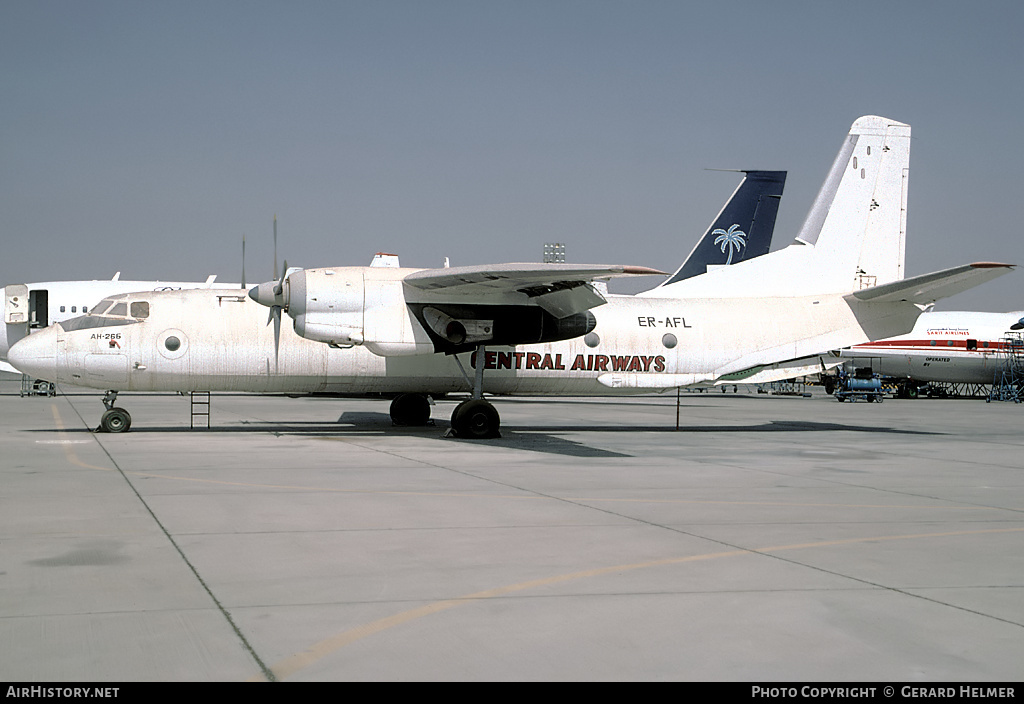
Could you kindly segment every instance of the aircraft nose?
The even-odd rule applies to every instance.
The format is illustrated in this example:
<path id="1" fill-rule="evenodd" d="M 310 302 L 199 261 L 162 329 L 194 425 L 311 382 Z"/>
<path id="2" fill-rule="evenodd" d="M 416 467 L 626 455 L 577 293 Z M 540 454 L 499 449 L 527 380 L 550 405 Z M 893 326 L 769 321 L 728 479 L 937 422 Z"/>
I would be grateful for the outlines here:
<path id="1" fill-rule="evenodd" d="M 57 377 L 57 335 L 55 326 L 27 336 L 13 345 L 8 352 L 8 360 L 17 370 L 34 378 L 54 382 L 60 381 Z"/>

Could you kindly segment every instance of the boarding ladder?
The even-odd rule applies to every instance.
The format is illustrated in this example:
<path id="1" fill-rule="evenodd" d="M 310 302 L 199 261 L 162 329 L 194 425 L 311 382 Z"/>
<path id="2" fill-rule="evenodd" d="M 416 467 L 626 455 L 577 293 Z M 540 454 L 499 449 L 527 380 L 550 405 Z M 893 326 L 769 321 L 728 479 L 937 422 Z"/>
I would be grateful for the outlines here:
<path id="1" fill-rule="evenodd" d="M 1011 401 L 1018 403 L 1024 402 L 1024 332 L 1008 332 L 1001 340 L 999 348 L 1002 358 L 995 372 L 992 388 L 986 400 Z"/>
<path id="2" fill-rule="evenodd" d="M 209 391 L 192 391 L 190 395 L 191 416 L 190 421 L 190 427 L 193 428 L 197 427 L 197 418 L 206 418 L 206 429 L 210 428 L 211 395 Z"/>

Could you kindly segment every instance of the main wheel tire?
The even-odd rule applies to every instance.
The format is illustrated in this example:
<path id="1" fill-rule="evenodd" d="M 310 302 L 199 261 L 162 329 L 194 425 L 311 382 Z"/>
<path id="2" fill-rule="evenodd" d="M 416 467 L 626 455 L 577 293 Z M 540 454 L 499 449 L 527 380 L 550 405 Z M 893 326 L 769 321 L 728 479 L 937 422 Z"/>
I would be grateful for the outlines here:
<path id="1" fill-rule="evenodd" d="M 125 432 L 129 430 L 131 426 L 131 419 L 130 415 L 124 408 L 114 407 L 103 413 L 100 424 L 100 429 L 105 432 L 116 433 Z"/>
<path id="2" fill-rule="evenodd" d="M 430 420 L 430 403 L 424 394 L 407 393 L 398 395 L 390 404 L 390 415 L 394 424 L 400 426 L 425 426 Z"/>
<path id="3" fill-rule="evenodd" d="M 482 399 L 472 399 L 460 403 L 452 413 L 452 427 L 457 437 L 473 439 L 499 438 L 500 416 L 492 404 Z"/>

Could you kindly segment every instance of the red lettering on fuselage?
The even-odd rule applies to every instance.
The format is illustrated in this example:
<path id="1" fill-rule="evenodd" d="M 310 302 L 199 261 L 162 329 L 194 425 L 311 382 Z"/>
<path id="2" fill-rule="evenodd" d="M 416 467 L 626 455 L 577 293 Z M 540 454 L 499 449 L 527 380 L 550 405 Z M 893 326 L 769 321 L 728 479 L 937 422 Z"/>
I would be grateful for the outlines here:
<path id="1" fill-rule="evenodd" d="M 626 355 L 589 355 L 577 354 L 568 371 L 619 372 L 628 372 L 661 373 L 666 370 L 665 357 L 660 355 L 656 356 Z M 507 370 L 566 370 L 561 354 L 510 352 L 485 351 L 484 361 L 486 370 L 502 369 Z M 477 354 L 473 352 L 470 358 L 471 367 L 476 368 Z"/>

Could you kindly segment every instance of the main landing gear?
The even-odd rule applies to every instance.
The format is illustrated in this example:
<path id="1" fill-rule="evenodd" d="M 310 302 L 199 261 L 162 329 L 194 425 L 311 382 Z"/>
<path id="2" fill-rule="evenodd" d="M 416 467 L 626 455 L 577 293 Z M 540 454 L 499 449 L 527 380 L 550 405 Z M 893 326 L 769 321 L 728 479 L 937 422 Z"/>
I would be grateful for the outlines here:
<path id="1" fill-rule="evenodd" d="M 109 432 L 114 433 L 125 432 L 129 430 L 131 426 L 131 416 L 125 409 L 113 406 L 118 393 L 115 389 L 106 392 L 102 400 L 103 404 L 106 409 L 101 418 L 97 432 Z"/>
<path id="2" fill-rule="evenodd" d="M 456 437 L 472 439 L 479 439 L 500 438 L 500 417 L 493 405 L 482 398 L 483 371 L 485 364 L 485 345 L 479 345 L 476 354 L 475 376 L 471 398 L 458 404 L 454 410 L 451 419 L 451 434 Z"/>
<path id="3" fill-rule="evenodd" d="M 500 421 L 499 414 L 492 404 L 481 398 L 472 398 L 458 404 L 454 410 L 451 418 L 452 430 L 455 437 L 475 439 L 501 438 L 499 431 Z"/>
<path id="4" fill-rule="evenodd" d="M 430 403 L 426 395 L 415 393 L 404 393 L 396 397 L 392 402 L 390 408 L 390 415 L 394 424 L 398 426 L 424 426 L 428 424 L 430 419 Z"/>
<path id="5" fill-rule="evenodd" d="M 451 428 L 445 436 L 473 439 L 499 438 L 500 417 L 494 406 L 482 398 L 482 386 L 484 351 L 484 346 L 480 345 L 477 352 L 477 365 L 471 398 L 460 403 L 455 408 L 451 417 Z M 393 400 L 390 407 L 390 415 L 393 423 L 398 426 L 422 426 L 430 423 L 430 402 L 426 395 L 418 393 L 402 393 Z M 456 361 L 461 368 L 461 363 L 456 356 Z"/>

